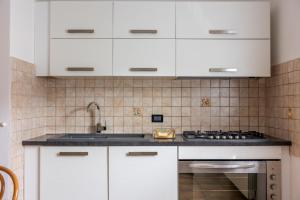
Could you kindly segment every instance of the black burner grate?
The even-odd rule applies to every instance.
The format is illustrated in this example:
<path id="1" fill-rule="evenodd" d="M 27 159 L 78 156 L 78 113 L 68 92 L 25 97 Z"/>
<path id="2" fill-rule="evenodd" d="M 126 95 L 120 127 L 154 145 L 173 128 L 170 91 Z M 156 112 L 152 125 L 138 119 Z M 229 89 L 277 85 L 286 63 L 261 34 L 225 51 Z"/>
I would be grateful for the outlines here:
<path id="1" fill-rule="evenodd" d="M 228 132 L 222 131 L 207 131 L 203 132 L 199 131 L 184 131 L 183 133 L 183 137 L 186 139 L 192 140 L 195 139 L 207 139 L 214 140 L 212 139 L 219 140 L 240 140 L 259 139 L 265 139 L 265 138 L 264 134 L 259 132 L 253 131 L 241 132 L 243 131 L 226 131 Z"/>

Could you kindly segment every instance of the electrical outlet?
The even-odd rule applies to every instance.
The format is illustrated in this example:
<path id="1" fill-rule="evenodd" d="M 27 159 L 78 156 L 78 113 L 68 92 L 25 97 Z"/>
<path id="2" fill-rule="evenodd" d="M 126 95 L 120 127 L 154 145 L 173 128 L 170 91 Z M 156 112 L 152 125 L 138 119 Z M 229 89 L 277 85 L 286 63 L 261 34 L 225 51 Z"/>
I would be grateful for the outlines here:
<path id="1" fill-rule="evenodd" d="M 163 115 L 153 114 L 152 117 L 152 122 L 155 123 L 163 123 Z"/>

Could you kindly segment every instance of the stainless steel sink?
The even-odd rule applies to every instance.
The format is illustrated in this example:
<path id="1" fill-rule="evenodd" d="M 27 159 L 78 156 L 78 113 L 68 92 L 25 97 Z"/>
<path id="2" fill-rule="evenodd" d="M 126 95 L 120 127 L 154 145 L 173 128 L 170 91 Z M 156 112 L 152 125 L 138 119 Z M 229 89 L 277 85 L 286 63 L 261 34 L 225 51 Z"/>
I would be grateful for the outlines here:
<path id="1" fill-rule="evenodd" d="M 146 140 L 145 135 L 143 134 L 65 134 L 67 135 L 58 136 L 60 137 L 49 138 L 48 141 L 127 141 Z"/>

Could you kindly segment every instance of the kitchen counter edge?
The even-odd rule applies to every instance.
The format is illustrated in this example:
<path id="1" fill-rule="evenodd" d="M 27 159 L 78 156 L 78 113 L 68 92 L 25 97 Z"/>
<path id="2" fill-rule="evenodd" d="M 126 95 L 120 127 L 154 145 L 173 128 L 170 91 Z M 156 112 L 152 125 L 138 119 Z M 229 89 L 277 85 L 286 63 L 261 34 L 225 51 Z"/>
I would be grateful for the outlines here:
<path id="1" fill-rule="evenodd" d="M 58 141 L 60 140 L 52 141 L 47 139 L 60 136 L 58 134 L 47 134 L 45 135 L 26 140 L 22 141 L 23 146 L 288 146 L 292 145 L 291 141 L 267 136 L 265 140 L 243 140 L 245 141 L 237 140 L 211 140 L 191 141 L 187 141 L 183 139 L 181 135 L 177 135 L 176 139 L 153 139 L 149 133 L 147 140 L 143 141 L 122 141 L 122 139 L 113 141 L 86 141 L 82 140 L 72 141 Z"/>

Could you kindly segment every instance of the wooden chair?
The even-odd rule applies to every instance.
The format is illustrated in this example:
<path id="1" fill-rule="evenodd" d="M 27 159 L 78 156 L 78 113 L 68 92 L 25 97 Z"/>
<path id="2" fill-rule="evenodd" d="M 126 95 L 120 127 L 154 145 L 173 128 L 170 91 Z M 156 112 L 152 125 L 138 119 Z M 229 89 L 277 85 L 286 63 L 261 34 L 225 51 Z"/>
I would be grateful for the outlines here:
<path id="1" fill-rule="evenodd" d="M 18 199 L 19 185 L 18 179 L 16 175 L 9 169 L 5 167 L 1 166 L 0 167 L 0 200 L 2 200 L 4 195 L 5 189 L 5 182 L 4 178 L 3 173 L 7 174 L 11 179 L 13 183 L 14 187 L 12 200 L 16 200 Z"/>

